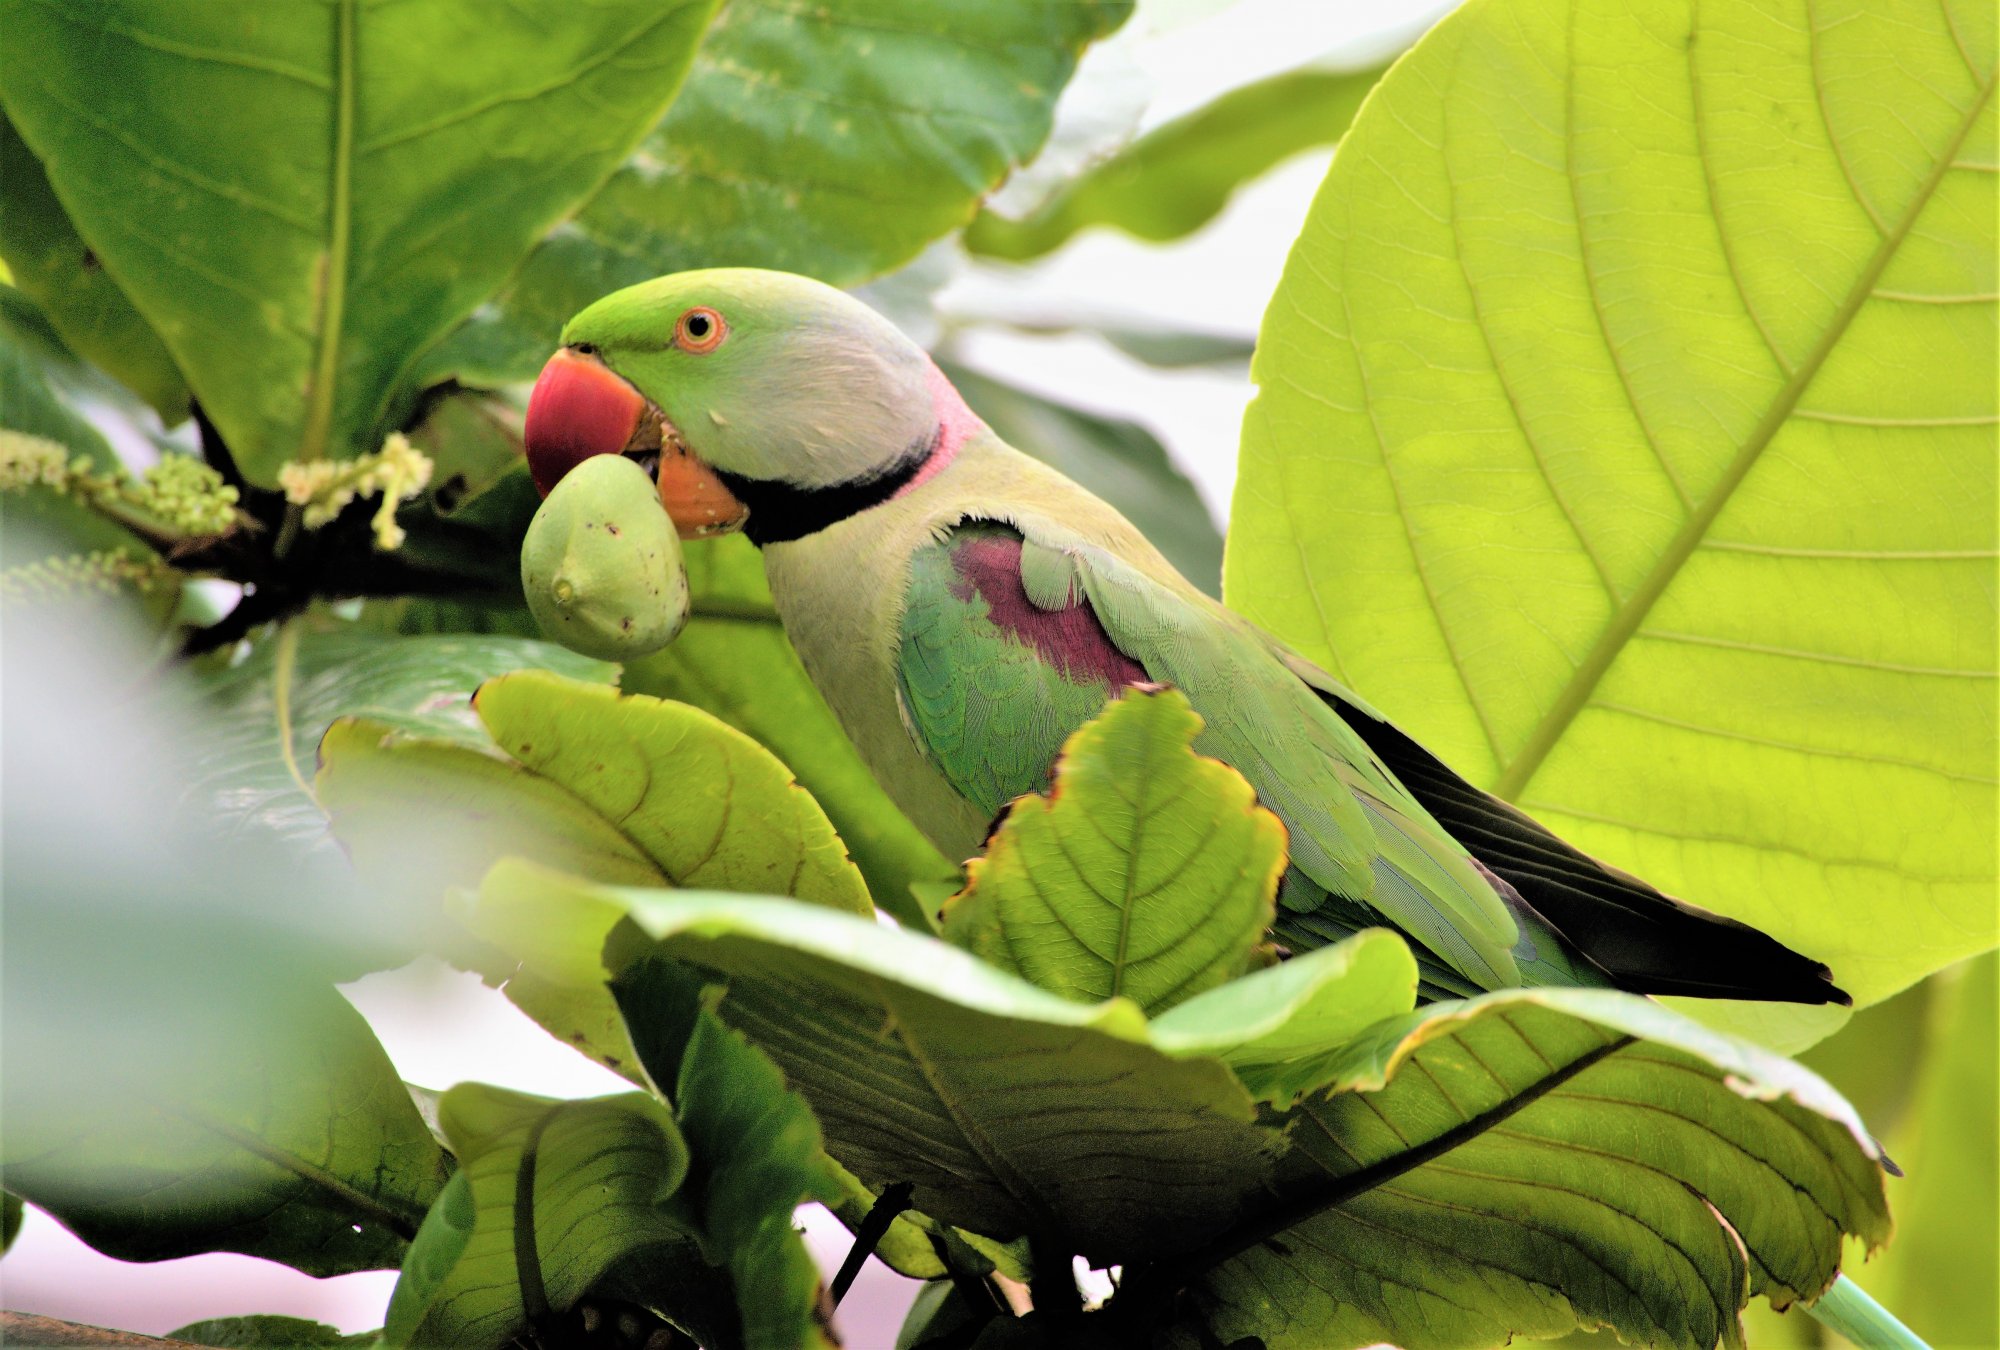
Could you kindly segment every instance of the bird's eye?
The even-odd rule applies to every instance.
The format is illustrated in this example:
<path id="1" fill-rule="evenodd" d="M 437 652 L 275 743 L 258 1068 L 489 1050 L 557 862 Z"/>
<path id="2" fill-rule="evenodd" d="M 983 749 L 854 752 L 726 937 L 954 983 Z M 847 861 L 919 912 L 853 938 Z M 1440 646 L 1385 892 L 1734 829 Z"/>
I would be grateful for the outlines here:
<path id="1" fill-rule="evenodd" d="M 685 351 L 695 354 L 704 354 L 714 350 L 728 334 L 727 326 L 719 312 L 709 307 L 701 306 L 690 309 L 680 316 L 676 326 L 675 344 Z"/>

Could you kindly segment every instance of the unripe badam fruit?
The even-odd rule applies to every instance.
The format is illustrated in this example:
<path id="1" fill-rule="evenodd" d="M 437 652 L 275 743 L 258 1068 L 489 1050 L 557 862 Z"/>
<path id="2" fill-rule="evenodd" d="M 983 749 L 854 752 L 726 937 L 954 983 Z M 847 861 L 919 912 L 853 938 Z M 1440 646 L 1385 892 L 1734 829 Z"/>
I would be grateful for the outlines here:
<path id="1" fill-rule="evenodd" d="M 521 551 L 522 583 L 529 608 L 547 636 L 576 652 L 601 659 L 626 661 L 660 649 L 678 635 L 688 616 L 690 595 L 677 532 L 661 506 L 654 483 L 638 464 L 617 454 L 601 454 L 578 463 L 553 488 L 530 522 Z"/>

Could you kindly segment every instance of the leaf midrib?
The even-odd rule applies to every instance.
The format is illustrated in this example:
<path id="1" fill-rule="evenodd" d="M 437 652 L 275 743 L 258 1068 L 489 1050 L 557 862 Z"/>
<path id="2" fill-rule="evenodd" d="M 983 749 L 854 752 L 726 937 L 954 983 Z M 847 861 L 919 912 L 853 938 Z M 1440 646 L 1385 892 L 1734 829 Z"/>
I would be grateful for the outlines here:
<path id="1" fill-rule="evenodd" d="M 1932 198 L 1992 95 L 1996 79 L 1989 73 L 1950 140 L 1892 228 L 1882 238 L 1814 347 L 1790 374 L 1725 471 L 1672 538 L 1658 562 L 1616 612 L 1547 713 L 1540 720 L 1516 757 L 1504 767 L 1491 790 L 1509 801 L 1516 800 L 1594 694 L 1599 684 L 1693 553 L 1773 439 L 1867 300 L 1877 281 Z"/>
<path id="2" fill-rule="evenodd" d="M 413 1240 L 423 1214 L 401 1212 L 384 1197 L 365 1192 L 327 1169 L 233 1124 L 197 1105 L 155 1099 L 153 1104 L 159 1109 L 212 1132 L 240 1148 L 332 1196 L 353 1212 L 373 1220 L 406 1244 Z"/>
<path id="3" fill-rule="evenodd" d="M 356 0 L 337 0 L 334 90 L 334 140 L 330 170 L 329 230 L 317 348 L 307 398 L 307 413 L 297 457 L 305 462 L 325 456 L 332 423 L 348 279 L 352 216 L 351 197 L 355 131 Z"/>

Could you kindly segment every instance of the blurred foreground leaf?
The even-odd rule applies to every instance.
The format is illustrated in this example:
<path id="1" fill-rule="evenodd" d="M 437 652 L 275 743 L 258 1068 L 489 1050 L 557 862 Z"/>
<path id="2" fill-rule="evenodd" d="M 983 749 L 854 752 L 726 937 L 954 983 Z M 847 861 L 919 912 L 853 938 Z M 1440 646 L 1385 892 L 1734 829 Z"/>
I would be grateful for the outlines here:
<path id="1" fill-rule="evenodd" d="M 1891 1153 L 1904 1168 L 1905 1180 L 1891 1183 L 1898 1221 L 1898 1238 L 1881 1257 L 1852 1271 L 1858 1283 L 1908 1322 L 1912 1329 L 1935 1347 L 2000 1345 L 2000 1291 L 1991 1274 L 2000 1268 L 2000 1153 L 1995 1146 L 1995 1106 L 2000 1100 L 2000 1005 L 1995 1004 L 2000 962 L 1990 953 L 1937 977 L 1916 1094 L 1902 1128 L 1890 1134 Z"/>
<path id="2" fill-rule="evenodd" d="M 197 968 L 180 978 L 158 971 L 144 988 L 145 1017 L 134 1017 L 135 990 L 123 981 L 100 983 L 72 968 L 58 990 L 47 966 L 7 1018 L 4 1156 L 0 1168 L 6 1187 L 54 1215 L 92 1247 L 124 1260 L 157 1260 L 210 1251 L 236 1251 L 280 1261 L 317 1276 L 395 1266 L 447 1175 L 448 1163 L 364 1020 L 332 988 L 281 967 L 259 973 Z M 64 956 L 45 947 L 35 953 L 47 963 Z M 131 965 L 114 960 L 111 972 L 130 977 Z"/>

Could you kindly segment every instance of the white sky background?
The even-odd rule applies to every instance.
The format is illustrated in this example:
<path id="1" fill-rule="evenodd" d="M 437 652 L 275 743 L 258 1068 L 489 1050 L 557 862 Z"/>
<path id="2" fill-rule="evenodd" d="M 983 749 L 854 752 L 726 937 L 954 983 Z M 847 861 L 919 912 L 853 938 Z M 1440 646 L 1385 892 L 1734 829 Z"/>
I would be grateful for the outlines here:
<path id="1" fill-rule="evenodd" d="M 1171 327 L 1252 337 L 1329 160 L 1324 150 L 1301 156 L 1239 193 L 1223 216 L 1188 241 L 1153 247 L 1107 231 L 1086 232 L 1050 259 L 1024 266 L 981 265 L 963 269 L 938 297 L 944 312 L 965 316 L 1136 318 Z M 1092 52 L 1066 101 L 1064 120 L 1084 125 L 1150 128 L 1202 105 L 1218 93 L 1326 54 L 1330 64 L 1360 66 L 1400 47 L 1449 6 L 1437 0 L 1143 0 L 1138 14 L 1122 35 Z M 382 1271 L 317 1281 L 274 1263 L 220 1254 L 141 1266 L 116 1262 L 91 1251 L 44 1215 L 30 1209 L 16 1245 L 0 1265 L 0 1302 L 9 1308 L 157 1334 L 200 1318 L 263 1312 L 311 1317 L 353 1332 L 378 1326 L 396 1274 Z M 1218 520 L 1226 518 L 1241 412 L 1252 391 L 1242 369 L 1155 370 L 1089 336 L 1029 337 L 985 327 L 961 337 L 958 354 L 969 363 L 1060 401 L 1142 422 L 1155 432 L 1197 484 Z M 369 977 L 345 991 L 375 1027 L 403 1077 L 438 1089 L 470 1079 L 564 1098 L 627 1090 L 630 1086 L 555 1041 L 473 977 L 428 964 Z M 872 1262 L 844 1304 L 840 1320 L 852 1350 L 887 1349 L 915 1287 Z M 809 1239 L 829 1273 L 844 1255 L 848 1235 L 824 1213 L 807 1216 Z"/>

